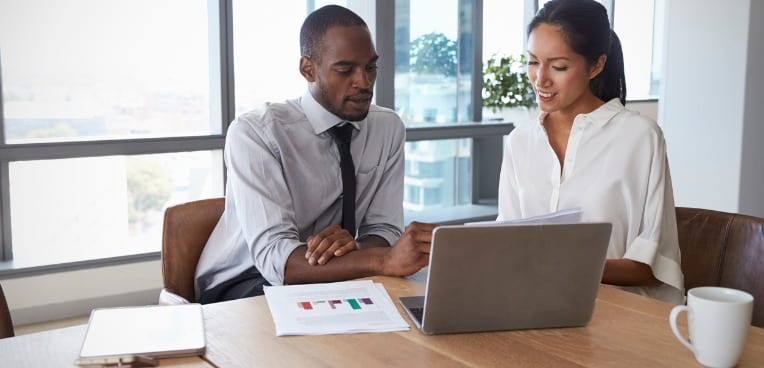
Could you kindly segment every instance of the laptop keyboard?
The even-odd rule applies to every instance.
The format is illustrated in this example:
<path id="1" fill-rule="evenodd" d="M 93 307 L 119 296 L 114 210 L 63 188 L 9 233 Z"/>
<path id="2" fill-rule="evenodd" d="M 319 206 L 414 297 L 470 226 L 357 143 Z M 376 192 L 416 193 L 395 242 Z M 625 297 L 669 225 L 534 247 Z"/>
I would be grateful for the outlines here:
<path id="1" fill-rule="evenodd" d="M 414 318 L 421 324 L 421 323 L 423 316 L 423 308 L 419 307 L 412 307 L 414 308 L 409 308 L 409 310 Z"/>

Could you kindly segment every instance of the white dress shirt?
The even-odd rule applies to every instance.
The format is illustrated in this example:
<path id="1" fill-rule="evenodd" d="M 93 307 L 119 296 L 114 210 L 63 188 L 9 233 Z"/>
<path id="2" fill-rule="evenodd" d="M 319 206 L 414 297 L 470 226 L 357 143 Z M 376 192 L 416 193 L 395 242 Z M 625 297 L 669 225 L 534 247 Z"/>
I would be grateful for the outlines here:
<path id="1" fill-rule="evenodd" d="M 227 134 L 224 157 L 227 169 L 226 200 L 225 210 L 204 249 L 196 270 L 196 293 L 213 287 L 240 274 L 254 265 L 267 281 L 274 285 L 283 285 L 286 261 L 294 249 L 305 244 L 307 237 L 317 233 L 332 224 L 340 224 L 342 215 L 342 185 L 338 150 L 328 130 L 343 120 L 324 109 L 307 91 L 301 98 L 279 103 L 269 103 L 237 118 L 230 126 Z M 403 193 L 405 126 L 399 117 L 391 110 L 372 105 L 366 119 L 351 123 L 355 128 L 351 143 L 351 151 L 355 165 L 357 186 L 356 195 L 356 218 L 359 239 L 371 235 L 380 236 L 393 245 L 402 233 L 403 213 L 402 205 Z"/>
<path id="2" fill-rule="evenodd" d="M 653 120 L 626 109 L 616 97 L 591 113 L 578 115 L 573 123 L 562 167 L 550 144 L 542 122 L 546 114 L 540 115 L 538 123 L 521 127 L 510 133 L 505 142 L 499 189 L 499 221 L 539 215 L 563 209 L 578 207 L 583 210 L 583 221 L 612 222 L 612 232 L 607 255 L 609 259 L 629 259 L 649 265 L 655 277 L 665 284 L 655 287 L 623 287 L 627 290 L 678 304 L 684 302 L 683 275 L 681 271 L 674 202 L 663 134 L 660 128 Z"/>

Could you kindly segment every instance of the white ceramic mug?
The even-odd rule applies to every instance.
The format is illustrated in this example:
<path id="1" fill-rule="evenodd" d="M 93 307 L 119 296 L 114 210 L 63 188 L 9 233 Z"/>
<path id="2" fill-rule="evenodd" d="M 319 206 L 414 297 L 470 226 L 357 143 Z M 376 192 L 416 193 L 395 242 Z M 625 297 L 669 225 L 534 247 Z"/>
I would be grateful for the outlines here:
<path id="1" fill-rule="evenodd" d="M 737 363 L 744 347 L 752 316 L 753 306 L 753 296 L 745 291 L 720 287 L 698 287 L 690 290 L 687 295 L 687 305 L 680 305 L 673 308 L 669 318 L 671 329 L 680 342 L 693 352 L 698 362 L 708 367 L 732 367 Z M 683 311 L 687 312 L 689 336 L 689 341 L 680 333 L 677 327 L 677 317 Z"/>

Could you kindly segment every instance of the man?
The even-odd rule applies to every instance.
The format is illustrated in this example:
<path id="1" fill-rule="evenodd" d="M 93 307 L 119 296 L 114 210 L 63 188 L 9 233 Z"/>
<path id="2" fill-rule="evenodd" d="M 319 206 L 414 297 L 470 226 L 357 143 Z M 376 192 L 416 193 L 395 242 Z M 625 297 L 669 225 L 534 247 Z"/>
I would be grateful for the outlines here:
<path id="1" fill-rule="evenodd" d="M 301 98 L 280 103 L 269 103 L 237 118 L 229 127 L 225 150 L 227 171 L 226 208 L 203 251 L 196 270 L 197 299 L 203 304 L 263 294 L 263 285 L 273 285 L 336 281 L 375 275 L 403 276 L 412 274 L 427 265 L 433 224 L 412 223 L 401 235 L 405 128 L 395 112 L 370 104 L 377 71 L 377 55 L 367 25 L 358 15 L 343 7 L 330 5 L 310 13 L 303 24 L 300 35 L 301 54 L 299 70 L 308 83 L 308 90 Z M 350 143 L 340 137 L 349 135 Z"/>

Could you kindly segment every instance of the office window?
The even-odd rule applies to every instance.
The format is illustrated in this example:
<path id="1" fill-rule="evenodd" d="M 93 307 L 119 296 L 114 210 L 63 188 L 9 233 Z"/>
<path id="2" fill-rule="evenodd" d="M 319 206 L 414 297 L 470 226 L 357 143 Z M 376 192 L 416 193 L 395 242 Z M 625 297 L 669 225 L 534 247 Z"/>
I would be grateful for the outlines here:
<path id="1" fill-rule="evenodd" d="M 425 205 L 430 206 L 438 205 L 443 203 L 442 192 L 442 186 L 438 186 L 430 188 L 424 188 L 424 198 L 423 200 Z"/>
<path id="2" fill-rule="evenodd" d="M 471 202 L 471 167 L 470 163 L 472 143 L 471 139 L 451 139 L 445 140 L 418 141 L 415 149 L 410 148 L 414 142 L 406 142 L 406 165 L 404 181 L 406 186 L 404 194 L 404 208 L 409 211 L 421 211 L 429 209 L 467 204 Z"/>
<path id="3" fill-rule="evenodd" d="M 468 16 L 472 10 L 467 2 L 455 0 L 397 0 L 395 20 L 395 109 L 408 124 L 429 124 L 463 122 L 471 120 L 470 94 L 472 89 L 471 80 L 473 69 L 467 54 L 467 47 L 472 41 L 472 27 L 471 20 Z"/>
<path id="4" fill-rule="evenodd" d="M 614 29 L 621 40 L 624 56 L 625 71 L 627 83 L 627 96 L 629 100 L 635 100 L 656 98 L 659 94 L 660 74 L 662 55 L 661 51 L 663 40 L 663 0 L 630 0 L 616 2 L 614 9 Z"/>
<path id="5" fill-rule="evenodd" d="M 207 30 L 207 2 L 203 0 L 122 1 L 72 0 L 61 2 L 41 0 L 7 0 L 0 4 L 0 50 L 2 59 L 5 126 L 5 143 L 14 144 L 59 141 L 71 141 L 220 134 L 220 124 L 211 123 L 210 108 L 210 78 Z"/>
<path id="6" fill-rule="evenodd" d="M 421 199 L 421 188 L 415 183 L 410 184 L 405 182 L 404 187 L 404 204 L 412 207 L 420 205 Z"/>
<path id="7" fill-rule="evenodd" d="M 446 0 L 395 0 L 395 109 L 410 127 L 422 127 L 465 123 L 473 121 L 472 101 L 473 87 L 472 83 L 473 73 L 481 73 L 480 66 L 475 67 L 472 62 L 474 25 L 472 14 L 477 10 L 472 1 Z M 406 148 L 407 161 L 406 180 L 409 186 L 418 186 L 420 195 L 404 203 L 406 210 L 421 211 L 440 207 L 461 205 L 471 203 L 471 181 L 463 182 L 461 175 L 470 174 L 471 140 L 457 140 L 420 141 L 414 146 L 408 142 Z"/>
<path id="8" fill-rule="evenodd" d="M 525 31 L 524 11 L 525 7 L 525 0 L 484 0 L 483 3 L 483 68 L 489 58 L 513 55 L 517 56 L 525 54 L 526 50 L 524 45 L 526 36 Z"/>
<path id="9" fill-rule="evenodd" d="M 483 37 L 482 60 L 482 70 L 485 71 L 489 62 L 495 65 L 500 65 L 499 60 L 508 57 L 512 57 L 517 61 L 512 67 L 513 72 L 525 73 L 525 65 L 518 60 L 526 53 L 525 9 L 527 1 L 523 0 L 483 0 Z M 527 124 L 535 118 L 537 110 L 535 106 L 528 108 L 524 106 L 497 108 L 484 106 L 482 110 L 482 121 L 509 121 L 518 126 Z M 488 96 L 488 88 L 482 92 Z"/>
<path id="10" fill-rule="evenodd" d="M 222 191 L 221 150 L 150 155 L 88 157 L 82 158 L 10 162 L 11 208 L 14 262 L 18 265 L 35 265 L 119 256 L 160 251 L 164 209 L 169 206 L 196 199 L 219 196 Z"/>
<path id="11" fill-rule="evenodd" d="M 307 14 L 320 7 L 331 4 L 341 5 L 356 10 L 349 6 L 347 1 L 309 1 L 305 0 L 267 1 L 233 0 L 233 28 L 236 116 L 248 111 L 265 102 L 286 100 L 300 97 L 307 88 L 307 83 L 299 72 L 299 61 L 300 57 L 299 40 L 300 28 Z"/>
<path id="12" fill-rule="evenodd" d="M 300 57 L 299 42 L 299 30 L 308 10 L 305 1 L 274 1 L 273 2 L 233 0 L 233 27 L 236 112 L 237 116 L 267 101 L 277 101 L 299 97 L 306 90 L 306 82 L 298 70 Z M 274 24 L 278 24 L 278 32 L 274 28 Z"/>
<path id="13" fill-rule="evenodd" d="M 160 252 L 163 211 L 167 206 L 196 199 L 223 195 L 221 99 L 215 86 L 220 85 L 220 71 L 212 60 L 220 51 L 214 42 L 219 26 L 216 3 L 205 0 L 75 0 L 56 2 L 40 0 L 7 0 L 0 3 L 0 72 L 2 88 L 2 114 L 0 130 L 0 173 L 2 241 L 0 260 L 13 260 L 13 267 L 37 266 Z"/>
<path id="14" fill-rule="evenodd" d="M 427 221 L 424 212 L 441 213 L 444 207 L 478 204 L 495 198 L 502 135 L 510 129 L 506 124 L 480 124 L 479 109 L 480 51 L 474 47 L 482 35 L 482 1 L 467 0 L 390 2 L 297 0 L 270 2 L 235 0 L 139 0 L 128 2 L 109 0 L 72 0 L 61 4 L 40 0 L 7 0 L 0 3 L 0 238 L 0 262 L 0 270 L 50 264 L 57 269 L 133 261 L 158 257 L 163 209 L 176 203 L 223 195 L 224 177 L 222 154 L 228 122 L 262 102 L 300 97 L 307 84 L 299 73 L 299 26 L 308 12 L 332 2 L 349 7 L 365 19 L 374 35 L 385 45 L 379 64 L 390 63 L 379 72 L 376 95 L 380 105 L 398 109 L 407 125 L 404 206 L 407 220 Z M 407 46 L 416 45 L 415 52 L 394 46 L 392 37 Z M 428 63 L 429 55 L 437 55 L 439 62 Z M 376 27 L 394 23 L 395 30 Z M 432 9 L 438 9 L 440 19 L 433 18 Z"/>

